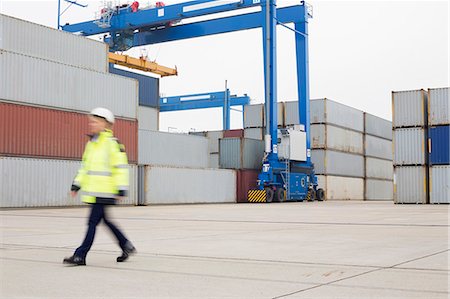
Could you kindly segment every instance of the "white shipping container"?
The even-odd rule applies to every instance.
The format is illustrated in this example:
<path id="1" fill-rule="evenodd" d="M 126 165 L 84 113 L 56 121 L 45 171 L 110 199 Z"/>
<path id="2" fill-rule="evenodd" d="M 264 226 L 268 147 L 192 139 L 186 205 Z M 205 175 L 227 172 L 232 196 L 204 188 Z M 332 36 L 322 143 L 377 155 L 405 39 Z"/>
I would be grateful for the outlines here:
<path id="1" fill-rule="evenodd" d="M 209 153 L 218 153 L 219 151 L 219 139 L 223 138 L 223 131 L 208 131 L 205 136 L 209 138 L 209 143 L 208 147 Z"/>
<path id="2" fill-rule="evenodd" d="M 262 128 L 245 128 L 244 131 L 244 137 L 247 138 L 252 139 L 263 140 L 264 138 L 264 129 Z"/>
<path id="3" fill-rule="evenodd" d="M 314 164 L 316 174 L 329 175 L 342 176 L 362 178 L 364 177 L 364 156 L 346 153 L 328 150 L 312 150 L 311 160 Z"/>
<path id="4" fill-rule="evenodd" d="M 70 194 L 70 188 L 74 178 L 78 170 L 81 166 L 81 162 L 77 161 L 45 159 L 0 157 L 0 208 L 45 207 L 51 207 L 76 206 L 83 205 L 79 197 L 71 198 Z M 130 179 L 129 196 L 118 203 L 122 204 L 136 204 L 137 196 L 137 169 L 136 165 L 130 165 Z"/>
<path id="5" fill-rule="evenodd" d="M 208 138 L 194 135 L 167 133 L 154 131 L 139 130 L 138 135 L 138 158 L 139 164 L 178 167 L 207 168 L 209 163 Z"/>
<path id="6" fill-rule="evenodd" d="M 0 49 L 56 62 L 95 71 L 105 73 L 108 71 L 108 44 L 63 31 L 0 14 Z"/>
<path id="7" fill-rule="evenodd" d="M 365 160 L 365 170 L 366 174 L 365 177 L 367 178 L 380 179 L 389 180 L 393 180 L 393 174 L 394 170 L 392 161 L 374 158 L 366 157 Z"/>
<path id="8" fill-rule="evenodd" d="M 159 129 L 159 111 L 157 108 L 153 108 L 144 106 L 139 106 L 138 109 L 138 128 L 141 129 L 145 130 L 158 131 Z"/>
<path id="9" fill-rule="evenodd" d="M 145 173 L 145 180 L 146 184 L 145 193 L 145 204 L 174 204 L 197 203 L 229 203 L 236 202 L 236 172 L 233 170 L 211 169 L 197 169 L 160 167 L 146 166 Z"/>
<path id="10" fill-rule="evenodd" d="M 244 106 L 244 128 L 261 128 L 265 127 L 266 123 L 265 116 L 265 108 L 264 104 L 256 104 L 252 105 L 248 105 Z M 283 127 L 284 125 L 284 103 L 279 102 L 277 106 L 277 120 L 278 126 Z"/>
<path id="11" fill-rule="evenodd" d="M 400 166 L 395 168 L 394 175 L 394 199 L 395 203 L 420 203 L 425 204 L 427 200 L 426 191 L 427 193 L 426 166 Z"/>
<path id="12" fill-rule="evenodd" d="M 318 175 L 318 187 L 324 189 L 325 193 L 325 200 L 364 200 L 364 180 L 361 178 L 354 178 L 324 175 Z"/>
<path id="13" fill-rule="evenodd" d="M 443 203 L 450 204 L 450 165 L 442 165 L 440 166 L 434 166 L 430 167 L 430 178 L 429 182 L 430 194 L 430 203 L 435 204 L 439 203 Z"/>
<path id="14" fill-rule="evenodd" d="M 393 128 L 408 127 L 421 127 L 426 125 L 426 121 L 425 121 L 427 97 L 424 90 L 413 90 L 407 91 L 392 92 Z"/>
<path id="15" fill-rule="evenodd" d="M 364 113 L 365 129 L 365 134 L 383 138 L 390 140 L 392 140 L 392 122 L 388 120 L 375 116 L 366 112 Z"/>
<path id="16" fill-rule="evenodd" d="M 352 107 L 327 99 L 319 99 L 315 100 L 310 100 L 310 120 L 311 124 L 331 124 L 345 128 L 351 129 L 360 132 L 364 132 L 364 117 L 363 112 Z"/>
<path id="17" fill-rule="evenodd" d="M 337 127 L 330 125 L 320 124 L 311 125 L 311 140 L 313 149 L 329 149 L 341 151 L 358 154 L 363 154 L 363 134 L 358 132 Z"/>
<path id="18" fill-rule="evenodd" d="M 392 150 L 392 141 L 377 137 L 369 135 L 365 135 L 365 150 L 364 152 L 365 156 L 366 156 L 390 160 L 392 161 L 393 157 Z"/>
<path id="19" fill-rule="evenodd" d="M 426 148 L 425 137 L 425 130 L 421 128 L 406 128 L 402 129 L 398 129 L 394 130 L 394 165 L 424 165 L 425 163 Z"/>
<path id="20" fill-rule="evenodd" d="M 219 167 L 219 154 L 217 153 L 210 153 L 209 156 L 209 168 L 213 168 L 218 169 Z"/>
<path id="21" fill-rule="evenodd" d="M 23 55 L 0 50 L 0 95 L 0 99 L 15 102 L 33 104 L 41 106 L 55 107 L 77 111 L 88 112 L 97 106 L 107 107 L 117 116 L 133 119 L 137 119 L 138 91 L 138 84 L 136 80 L 106 73 L 101 73 Z"/>
<path id="22" fill-rule="evenodd" d="M 450 99 L 449 94 L 450 88 L 445 88 L 428 89 L 428 123 L 430 126 L 435 125 L 446 125 L 450 124 Z"/>
<path id="23" fill-rule="evenodd" d="M 365 179 L 365 200 L 382 201 L 393 201 L 393 181 L 388 180 Z"/>

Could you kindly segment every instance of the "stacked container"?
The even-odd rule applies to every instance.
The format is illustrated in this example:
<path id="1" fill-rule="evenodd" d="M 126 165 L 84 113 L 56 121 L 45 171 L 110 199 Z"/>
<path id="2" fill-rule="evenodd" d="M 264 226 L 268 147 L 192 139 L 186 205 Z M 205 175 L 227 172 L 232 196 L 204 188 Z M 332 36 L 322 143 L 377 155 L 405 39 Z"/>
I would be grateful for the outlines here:
<path id="1" fill-rule="evenodd" d="M 392 92 L 393 119 L 394 167 L 394 199 L 396 203 L 428 203 L 428 180 L 427 131 L 427 93 L 423 90 Z"/>
<path id="2" fill-rule="evenodd" d="M 63 206 L 81 204 L 79 200 L 71 200 L 68 194 L 72 180 L 80 166 L 81 155 L 87 139 L 85 135 L 88 131 L 86 115 L 93 107 L 102 106 L 109 108 L 118 117 L 114 129 L 116 135 L 126 148 L 129 159 L 133 163 L 137 162 L 137 116 L 138 84 L 136 80 L 108 74 L 108 48 L 106 44 L 0 14 L 0 86 L 0 154 L 1 196 L 0 207 L 14 207 Z M 133 204 L 135 199 L 137 165 L 130 165 L 130 196 L 124 203 Z"/>
<path id="3" fill-rule="evenodd" d="M 253 105 L 248 105 L 244 106 L 244 138 L 263 140 L 264 139 L 266 122 L 265 108 L 264 104 L 257 104 Z M 284 103 L 279 102 L 277 108 L 278 127 L 285 127 L 284 116 Z"/>

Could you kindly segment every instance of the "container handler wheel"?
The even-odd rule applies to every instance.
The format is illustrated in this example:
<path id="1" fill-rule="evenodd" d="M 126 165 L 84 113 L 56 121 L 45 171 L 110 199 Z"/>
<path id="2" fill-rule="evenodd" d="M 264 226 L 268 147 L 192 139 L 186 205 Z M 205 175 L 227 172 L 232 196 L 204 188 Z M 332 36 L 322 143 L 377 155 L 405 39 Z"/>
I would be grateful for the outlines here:
<path id="1" fill-rule="evenodd" d="M 320 188 L 318 190 L 317 188 L 316 195 L 316 199 L 319 201 L 324 201 L 325 195 L 324 190 Z"/>
<path id="2" fill-rule="evenodd" d="M 286 192 L 284 188 L 277 188 L 277 190 L 275 192 L 275 201 L 278 202 L 282 202 L 286 201 Z"/>
<path id="3" fill-rule="evenodd" d="M 274 191 L 271 187 L 267 187 L 265 188 L 266 194 L 266 201 L 267 203 L 271 203 L 273 201 L 274 195 Z"/>

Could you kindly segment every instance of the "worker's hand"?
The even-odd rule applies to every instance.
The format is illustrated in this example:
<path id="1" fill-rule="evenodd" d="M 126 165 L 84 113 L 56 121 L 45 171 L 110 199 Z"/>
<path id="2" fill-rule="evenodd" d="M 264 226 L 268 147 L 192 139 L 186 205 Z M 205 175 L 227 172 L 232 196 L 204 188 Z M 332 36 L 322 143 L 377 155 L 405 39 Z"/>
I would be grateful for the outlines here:
<path id="1" fill-rule="evenodd" d="M 77 194 L 77 192 L 75 191 L 71 191 L 70 194 L 72 198 L 75 198 Z"/>

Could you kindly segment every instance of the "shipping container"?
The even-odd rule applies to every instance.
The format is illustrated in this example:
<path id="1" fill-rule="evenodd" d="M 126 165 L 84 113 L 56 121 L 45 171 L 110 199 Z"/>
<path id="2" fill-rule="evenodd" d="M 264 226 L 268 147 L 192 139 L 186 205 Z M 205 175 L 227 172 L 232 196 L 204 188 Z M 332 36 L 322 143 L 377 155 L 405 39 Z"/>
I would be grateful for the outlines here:
<path id="1" fill-rule="evenodd" d="M 138 129 L 157 131 L 159 130 L 159 111 L 157 108 L 153 108 L 144 106 L 139 106 L 138 109 Z"/>
<path id="2" fill-rule="evenodd" d="M 0 157 L 0 208 L 53 207 L 76 206 L 83 205 L 79 197 L 71 198 L 70 193 L 70 188 L 74 178 L 78 170 L 81 166 L 81 162 L 77 161 L 27 158 L 4 157 Z M 137 169 L 136 165 L 130 165 L 130 178 L 129 196 L 117 203 L 122 204 L 136 204 L 137 197 Z"/>
<path id="3" fill-rule="evenodd" d="M 398 129 L 394 130 L 394 165 L 426 165 L 426 153 L 425 130 L 421 128 L 405 128 L 403 129 Z"/>
<path id="4" fill-rule="evenodd" d="M 219 162 L 220 168 L 235 169 L 261 169 L 264 152 L 264 142 L 259 140 L 242 138 L 226 138 L 224 139 L 220 139 L 219 144 Z"/>
<path id="5" fill-rule="evenodd" d="M 439 203 L 443 203 L 450 204 L 450 165 L 442 165 L 440 166 L 436 166 L 430 167 L 430 178 L 429 182 L 430 196 L 430 203 L 435 204 Z"/>
<path id="6" fill-rule="evenodd" d="M 392 149 L 393 149 L 392 145 L 392 141 L 390 140 L 385 139 L 369 135 L 365 135 L 364 138 L 365 147 L 364 154 L 366 156 L 384 159 L 392 161 L 393 157 Z"/>
<path id="7" fill-rule="evenodd" d="M 205 136 L 209 138 L 209 144 L 208 149 L 209 153 L 218 153 L 219 151 L 219 139 L 223 138 L 224 136 L 224 131 L 208 131 Z M 218 162 L 218 157 L 217 159 L 217 164 Z"/>
<path id="8" fill-rule="evenodd" d="M 0 14 L 0 50 L 8 51 L 35 57 L 90 70 L 98 72 L 106 73 L 108 69 L 108 44 L 63 31 Z"/>
<path id="9" fill-rule="evenodd" d="M 316 174 L 342 176 L 362 178 L 364 177 L 364 156 L 346 153 L 328 150 L 312 150 L 311 160 L 314 164 Z"/>
<path id="10" fill-rule="evenodd" d="M 422 127 L 426 126 L 427 122 L 427 96 L 425 91 L 421 89 L 421 90 L 402 91 L 396 92 L 392 92 L 392 102 L 393 124 L 393 128 L 412 127 Z"/>
<path id="11" fill-rule="evenodd" d="M 237 202 L 239 203 L 243 203 L 248 202 L 247 195 L 249 190 L 256 189 L 257 189 L 257 185 L 258 175 L 261 172 L 257 170 L 238 170 L 236 171 L 237 177 L 237 185 L 236 183 L 237 189 Z"/>
<path id="12" fill-rule="evenodd" d="M 393 174 L 394 170 L 392 161 L 374 158 L 366 157 L 365 160 L 365 177 L 368 178 L 376 179 L 393 180 Z"/>
<path id="13" fill-rule="evenodd" d="M 219 168 L 219 154 L 217 153 L 210 153 L 209 156 L 209 168 Z"/>
<path id="14" fill-rule="evenodd" d="M 81 160 L 85 145 L 89 140 L 87 134 L 89 134 L 88 121 L 87 114 L 15 104 L 0 102 L 0 155 L 12 156 L 41 157 L 49 158 Z M 125 147 L 130 163 L 137 162 L 137 137 L 138 124 L 136 120 L 116 119 L 113 129 L 114 134 Z"/>
<path id="15" fill-rule="evenodd" d="M 97 107 L 108 107 L 116 116 L 133 119 L 137 119 L 138 85 L 136 80 L 106 73 L 101 73 L 70 66 L 32 57 L 0 50 L 0 95 L 0 99 L 14 102 L 32 104 L 40 106 L 54 107 L 74 111 L 88 112 Z"/>
<path id="16" fill-rule="evenodd" d="M 389 140 L 392 140 L 392 122 L 388 120 L 375 116 L 366 112 L 364 114 L 365 125 L 364 123 L 365 129 L 365 134 L 366 134 L 382 138 Z"/>
<path id="17" fill-rule="evenodd" d="M 265 113 L 265 108 L 264 104 L 256 104 L 252 105 L 248 105 L 244 106 L 244 128 L 264 128 L 266 123 L 265 118 L 266 118 Z M 277 120 L 279 128 L 284 126 L 284 103 L 279 102 L 277 106 Z"/>
<path id="18" fill-rule="evenodd" d="M 449 125 L 443 126 L 430 127 L 428 132 L 429 132 L 428 146 L 429 156 L 429 161 L 430 165 L 446 165 L 450 164 L 450 126 Z"/>
<path id="19" fill-rule="evenodd" d="M 178 167 L 207 168 L 209 163 L 208 138 L 204 137 L 184 134 L 178 134 L 143 130 L 139 130 L 138 137 L 138 144 L 139 164 Z"/>
<path id="20" fill-rule="evenodd" d="M 364 200 L 364 179 L 360 178 L 355 178 L 335 176 L 325 175 L 318 175 L 318 187 L 324 189 L 325 195 L 325 200 Z"/>
<path id="21" fill-rule="evenodd" d="M 237 129 L 233 130 L 224 130 L 223 133 L 223 138 L 243 138 L 244 136 L 244 130 L 242 129 Z"/>
<path id="22" fill-rule="evenodd" d="M 154 204 L 175 204 L 198 203 L 231 203 L 236 202 L 236 174 L 234 170 L 214 169 L 173 168 L 167 167 L 146 166 L 145 172 L 145 180 L 146 184 L 145 189 L 145 201 L 147 205 Z"/>
<path id="23" fill-rule="evenodd" d="M 315 100 L 310 100 L 310 120 L 311 124 L 330 124 L 360 132 L 364 133 L 364 116 L 362 111 L 356 109 L 340 103 L 327 99 L 319 99 Z"/>
<path id="24" fill-rule="evenodd" d="M 427 203 L 427 170 L 426 166 L 399 166 L 395 167 L 394 174 L 394 199 L 395 203 L 410 203 L 423 204 Z"/>
<path id="25" fill-rule="evenodd" d="M 159 89 L 159 79 L 153 77 L 140 74 L 116 68 L 110 65 L 109 70 L 110 73 L 126 77 L 137 80 L 139 85 L 139 90 L 138 88 L 139 96 L 139 105 L 142 106 L 151 107 L 155 108 L 159 107 L 160 98 Z"/>
<path id="26" fill-rule="evenodd" d="M 448 88 L 444 88 L 428 89 L 428 124 L 432 126 L 439 125 L 450 125 L 450 101 L 449 92 L 450 88 L 446 87 Z"/>
<path id="27" fill-rule="evenodd" d="M 365 200 L 376 201 L 393 201 L 393 182 L 394 181 L 390 180 L 365 179 Z"/>
<path id="28" fill-rule="evenodd" d="M 313 149 L 329 149 L 352 153 L 359 154 L 363 154 L 363 134 L 358 132 L 337 127 L 330 125 L 320 124 L 315 125 L 311 125 L 311 145 Z"/>
<path id="29" fill-rule="evenodd" d="M 245 129 L 244 130 L 244 137 L 246 138 L 260 140 L 264 140 L 264 131 L 266 131 L 262 128 L 247 128 Z"/>

